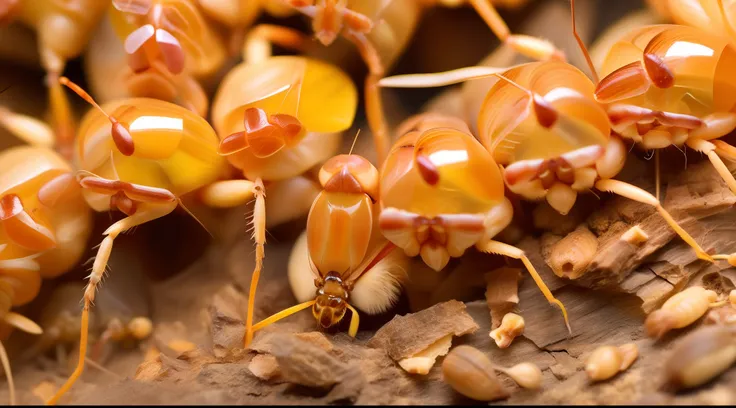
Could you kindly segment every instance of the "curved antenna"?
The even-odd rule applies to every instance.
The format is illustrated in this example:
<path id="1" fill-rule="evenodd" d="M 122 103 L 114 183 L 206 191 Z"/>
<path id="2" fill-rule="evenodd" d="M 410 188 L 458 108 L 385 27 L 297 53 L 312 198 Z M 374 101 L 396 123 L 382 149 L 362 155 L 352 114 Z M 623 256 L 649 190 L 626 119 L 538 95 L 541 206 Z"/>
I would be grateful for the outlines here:
<path id="1" fill-rule="evenodd" d="M 357 139 L 360 133 L 361 129 L 359 128 L 357 132 L 351 147 L 349 152 L 348 155 L 349 156 L 351 155 L 357 141 Z"/>
<path id="2" fill-rule="evenodd" d="M 117 119 L 111 116 L 104 111 L 87 92 L 64 76 L 59 78 L 59 82 L 72 90 L 79 96 L 99 110 L 104 115 L 109 119 L 112 124 L 111 135 L 114 142 L 117 148 L 123 155 L 130 156 L 134 153 L 135 147 L 133 138 L 126 126 L 117 121 Z"/>
<path id="3" fill-rule="evenodd" d="M 599 83 L 599 78 L 591 58 L 587 49 L 584 43 L 577 32 L 576 26 L 575 13 L 575 0 L 571 0 L 571 8 L 572 24 L 573 34 L 580 48 L 583 53 L 587 63 L 591 72 L 596 85 Z"/>

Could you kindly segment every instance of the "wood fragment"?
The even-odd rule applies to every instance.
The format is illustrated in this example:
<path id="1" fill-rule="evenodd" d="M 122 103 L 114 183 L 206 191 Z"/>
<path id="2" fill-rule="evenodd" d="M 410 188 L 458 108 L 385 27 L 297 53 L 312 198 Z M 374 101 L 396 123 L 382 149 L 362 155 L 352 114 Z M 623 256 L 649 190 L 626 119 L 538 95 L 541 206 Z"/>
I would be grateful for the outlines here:
<path id="1" fill-rule="evenodd" d="M 267 354 L 259 354 L 254 357 L 248 365 L 248 369 L 257 377 L 263 380 L 270 380 L 276 378 L 281 373 L 276 359 L 274 356 Z"/>
<path id="2" fill-rule="evenodd" d="M 621 237 L 622 240 L 628 243 L 633 245 L 638 246 L 646 242 L 649 238 L 647 234 L 643 231 L 639 225 L 635 225 L 625 232 Z"/>
<path id="3" fill-rule="evenodd" d="M 477 331 L 479 327 L 467 312 L 465 304 L 459 301 L 451 300 L 431 307 L 416 313 L 408 314 L 403 316 L 397 315 L 388 323 L 379 329 L 371 340 L 367 343 L 368 347 L 384 349 L 394 361 L 399 361 L 417 354 L 423 351 L 442 338 L 450 334 L 461 336 Z"/>
<path id="4" fill-rule="evenodd" d="M 491 328 L 494 330 L 499 327 L 504 316 L 512 311 L 518 305 L 519 301 L 518 293 L 519 283 L 522 277 L 520 268 L 506 267 L 502 267 L 487 273 L 484 276 L 487 283 L 486 295 L 486 301 L 490 310 L 491 318 Z"/>
<path id="5" fill-rule="evenodd" d="M 342 381 L 348 373 L 349 366 L 331 355 L 319 347 L 301 340 L 291 334 L 281 334 L 272 336 L 272 353 L 278 364 L 283 380 L 295 384 L 317 388 L 329 388 Z"/>
<path id="6" fill-rule="evenodd" d="M 435 342 L 426 349 L 408 358 L 399 361 L 399 365 L 407 372 L 411 374 L 417 374 L 424 375 L 428 374 L 435 362 L 437 357 L 446 355 L 449 351 L 452 344 L 452 334 L 448 334 Z"/>

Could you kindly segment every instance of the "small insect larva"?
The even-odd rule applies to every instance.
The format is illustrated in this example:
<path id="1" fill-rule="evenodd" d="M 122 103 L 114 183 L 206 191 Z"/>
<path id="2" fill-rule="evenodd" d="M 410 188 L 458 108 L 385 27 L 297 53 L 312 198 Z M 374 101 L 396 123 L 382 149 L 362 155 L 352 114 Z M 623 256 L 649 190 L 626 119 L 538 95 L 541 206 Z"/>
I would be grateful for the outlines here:
<path id="1" fill-rule="evenodd" d="M 736 307 L 736 289 L 735 289 L 731 291 L 729 295 L 729 300 L 730 304 L 734 307 Z"/>
<path id="2" fill-rule="evenodd" d="M 523 333 L 525 327 L 525 323 L 523 317 L 514 313 L 507 313 L 503 318 L 500 326 L 494 330 L 490 332 L 490 337 L 493 338 L 499 348 L 505 348 L 509 347 L 514 339 L 515 338 Z"/>
<path id="3" fill-rule="evenodd" d="M 596 349 L 588 358 L 585 365 L 585 370 L 590 379 L 594 381 L 599 381 L 606 380 L 627 369 L 631 366 L 638 356 L 638 349 L 635 343 L 628 343 L 621 346 L 602 346 Z"/>
<path id="4" fill-rule="evenodd" d="M 736 360 L 736 332 L 723 326 L 713 325 L 703 327 L 689 334 L 680 341 L 672 351 L 665 365 L 665 375 L 664 388 L 673 391 L 700 386 L 726 371 Z"/>
<path id="5" fill-rule="evenodd" d="M 660 309 L 653 312 L 648 316 L 645 322 L 646 333 L 651 338 L 659 339 L 670 330 L 682 328 L 691 324 L 703 316 L 710 307 L 712 303 L 716 301 L 718 296 L 716 292 L 698 286 L 694 286 L 674 295 L 666 301 Z"/>
<path id="6" fill-rule="evenodd" d="M 598 238 L 586 227 L 582 225 L 554 245 L 551 252 L 547 263 L 556 275 L 563 278 L 576 279 L 582 276 L 587 270 L 590 263 L 596 255 L 598 247 Z"/>

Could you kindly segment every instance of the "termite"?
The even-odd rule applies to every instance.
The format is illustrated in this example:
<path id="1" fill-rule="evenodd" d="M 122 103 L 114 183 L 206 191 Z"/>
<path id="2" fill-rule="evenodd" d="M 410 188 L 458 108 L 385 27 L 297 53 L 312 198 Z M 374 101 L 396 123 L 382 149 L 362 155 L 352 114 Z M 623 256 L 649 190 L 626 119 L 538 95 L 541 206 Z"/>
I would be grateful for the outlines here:
<path id="1" fill-rule="evenodd" d="M 42 121 L 2 108 L 0 112 L 0 124 L 14 135 L 27 144 L 6 149 L 0 152 L 0 290 L 2 325 L 7 325 L 32 334 L 41 334 L 42 330 L 36 323 L 12 311 L 12 307 L 25 305 L 38 296 L 42 279 L 52 279 L 72 270 L 79 262 L 85 252 L 92 229 L 92 212 L 85 202 L 80 189 L 74 178 L 72 166 L 61 153 L 52 149 L 60 135 L 55 133 Z M 11 404 L 16 403 L 12 376 L 5 351 L 0 342 L 0 356 L 9 381 Z"/>
<path id="2" fill-rule="evenodd" d="M 734 28 L 733 22 L 736 17 L 732 0 L 688 0 L 647 0 L 646 2 L 650 8 L 663 18 L 673 22 L 679 25 L 691 26 L 715 35 L 729 38 L 731 42 L 736 41 L 736 32 Z"/>
<path id="3" fill-rule="evenodd" d="M 548 301 L 560 307 L 569 331 L 567 312 L 563 304 L 552 295 L 523 251 L 513 246 L 492 239 L 512 221 L 514 207 L 505 195 L 502 174 L 492 155 L 472 136 L 467 125 L 461 119 L 430 113 L 409 118 L 398 128 L 402 135 L 395 143 L 382 167 L 379 187 L 381 210 L 379 225 L 383 235 L 411 257 L 419 255 L 428 266 L 437 271 L 442 270 L 452 257 L 461 257 L 471 245 L 482 252 L 502 255 L 521 260 Z"/>
<path id="4" fill-rule="evenodd" d="M 401 292 L 401 284 L 405 280 L 409 261 L 403 252 L 382 236 L 377 224 L 379 210 L 378 197 L 378 171 L 368 160 L 360 156 L 348 154 L 335 156 L 327 161 L 320 169 L 319 176 L 323 189 L 315 199 L 309 212 L 306 229 L 293 248 L 289 262 L 288 276 L 293 293 L 300 304 L 275 314 L 253 326 L 254 331 L 301 310 L 311 307 L 314 317 L 324 329 L 340 324 L 348 308 L 352 313 L 348 335 L 355 337 L 358 329 L 359 316 L 356 308 L 370 315 L 382 313 L 395 304 Z"/>
<path id="5" fill-rule="evenodd" d="M 672 296 L 663 304 L 661 308 L 648 315 L 645 324 L 646 332 L 648 336 L 655 339 L 659 339 L 665 334 L 673 329 L 677 329 L 686 327 L 702 317 L 710 308 L 725 305 L 725 301 L 717 302 L 718 294 L 712 290 L 708 290 L 699 286 L 693 286 L 682 291 Z"/>
<path id="6" fill-rule="evenodd" d="M 96 26 L 104 14 L 107 2 L 98 0 L 77 0 L 69 1 L 47 0 L 25 0 L 21 1 L 10 1 L 10 8 L 6 10 L 6 16 L 0 15 L 0 22 L 16 20 L 34 29 L 37 34 L 41 64 L 47 73 L 47 85 L 49 89 L 49 102 L 53 128 L 57 136 L 58 149 L 67 159 L 71 159 L 71 152 L 76 126 L 69 101 L 66 97 L 62 87 L 58 83 L 59 76 L 63 74 L 67 62 L 80 56 L 87 45 Z"/>
<path id="7" fill-rule="evenodd" d="M 304 180 L 311 182 L 309 172 L 335 154 L 341 141 L 342 132 L 352 125 L 357 106 L 357 91 L 351 79 L 339 68 L 318 60 L 300 56 L 271 56 L 271 42 L 290 48 L 300 49 L 305 40 L 304 36 L 295 30 L 269 25 L 259 25 L 249 32 L 245 47 L 245 61 L 230 71 L 221 83 L 212 105 L 212 122 L 221 140 L 218 150 L 245 178 L 241 180 L 231 180 L 215 183 L 204 190 L 203 199 L 208 205 L 215 207 L 230 207 L 244 204 L 255 197 L 253 220 L 253 236 L 256 243 L 256 265 L 251 280 L 244 342 L 247 346 L 253 338 L 252 323 L 256 289 L 260 274 L 264 255 L 266 219 L 266 186 L 270 183 L 289 183 Z M 286 196 L 269 200 L 293 212 L 307 210 L 291 203 L 313 199 L 317 192 L 312 189 L 301 189 L 303 196 Z M 223 200 L 210 193 L 223 192 L 228 199 Z"/>
<path id="8" fill-rule="evenodd" d="M 227 51 L 224 41 L 209 20 L 205 18 L 196 3 L 186 0 L 113 0 L 109 15 L 113 28 L 123 43 L 131 72 L 130 85 L 134 91 L 131 95 L 158 98 L 173 102 L 174 98 L 181 99 L 183 105 L 204 117 L 207 113 L 207 96 L 197 80 L 213 75 L 224 63 L 227 57 Z"/>
<path id="9" fill-rule="evenodd" d="M 641 144 L 642 136 L 632 137 L 642 131 L 646 148 L 667 147 L 660 142 L 683 144 L 686 140 L 689 146 L 702 147 L 713 134 L 736 127 L 736 113 L 714 114 L 702 119 L 687 114 L 651 110 L 652 103 L 670 104 L 672 109 L 688 109 L 689 95 L 701 95 L 698 89 L 677 87 L 663 90 L 650 81 L 640 61 L 634 62 L 608 76 L 596 86 L 577 68 L 562 61 L 542 61 L 523 64 L 507 69 L 488 67 L 469 67 L 437 74 L 408 75 L 384 78 L 379 85 L 395 87 L 424 87 L 448 85 L 478 78 L 496 77 L 478 111 L 479 139 L 503 168 L 503 177 L 510 190 L 529 200 L 546 199 L 550 205 L 562 214 L 567 214 L 576 201 L 578 194 L 595 189 L 613 193 L 655 207 L 668 224 L 696 253 L 698 258 L 711 262 L 726 255 L 711 256 L 681 227 L 663 207 L 658 198 L 642 189 L 612 178 L 623 168 L 627 152 L 619 134 Z M 642 53 L 633 43 L 621 43 L 611 51 L 607 63 L 617 56 L 632 58 Z M 592 73 L 596 72 L 585 47 L 574 28 L 574 1 L 572 1 L 573 32 L 585 55 Z M 684 36 L 690 27 L 659 26 L 643 30 L 673 30 Z M 657 47 L 674 42 L 676 37 L 658 36 L 669 42 L 651 41 Z M 663 60 L 653 54 L 644 54 L 649 68 L 653 59 Z M 731 97 L 723 92 L 717 102 L 725 105 Z M 712 150 L 709 155 L 715 164 L 725 167 Z M 631 104 L 613 102 L 632 95 Z M 721 49 L 732 51 L 726 43 L 721 43 Z M 717 59 L 702 57 L 713 65 Z M 642 104 L 648 107 L 637 107 L 634 103 Z M 722 92 L 716 86 L 712 92 Z M 728 66 L 724 59 L 723 70 Z"/>
<path id="10" fill-rule="evenodd" d="M 90 307 L 95 298 L 96 288 L 105 273 L 115 238 L 135 227 L 165 216 L 175 210 L 181 204 L 181 198 L 219 179 L 225 174 L 226 162 L 217 152 L 218 139 L 214 130 L 206 120 L 185 108 L 168 102 L 147 98 L 129 98 L 98 105 L 88 93 L 62 76 L 59 81 L 93 106 L 82 120 L 77 137 L 75 154 L 79 168 L 76 173 L 76 181 L 82 188 L 85 200 L 92 209 L 99 212 L 118 210 L 127 215 L 103 232 L 104 238 L 95 257 L 88 284 L 84 292 L 80 341 L 80 357 L 77 367 L 67 381 L 46 404 L 54 404 L 68 391 L 82 373 L 86 354 Z"/>
<path id="11" fill-rule="evenodd" d="M 365 99 L 367 119 L 373 135 L 379 165 L 383 162 L 390 147 L 387 125 L 383 112 L 378 81 L 401 54 L 411 38 L 423 12 L 428 8 L 440 5 L 457 6 L 459 1 L 449 0 L 394 0 L 372 1 L 324 0 L 286 0 L 286 2 L 311 19 L 314 35 L 324 46 L 329 46 L 341 35 L 356 46 L 368 69 L 368 75 L 365 81 Z M 564 54 L 551 43 L 535 37 L 511 34 L 510 30 L 496 10 L 496 6 L 490 0 L 467 0 L 462 3 L 470 4 L 483 19 L 499 39 L 520 53 L 535 59 L 564 59 Z"/>

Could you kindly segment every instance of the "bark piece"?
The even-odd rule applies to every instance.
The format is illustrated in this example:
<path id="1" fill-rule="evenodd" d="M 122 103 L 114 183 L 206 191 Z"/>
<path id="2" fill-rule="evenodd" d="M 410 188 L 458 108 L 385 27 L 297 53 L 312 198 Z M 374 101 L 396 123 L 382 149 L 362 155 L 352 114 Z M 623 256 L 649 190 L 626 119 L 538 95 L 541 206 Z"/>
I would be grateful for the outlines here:
<path id="1" fill-rule="evenodd" d="M 446 355 L 449 351 L 452 344 L 452 334 L 448 334 L 437 341 L 421 352 L 413 356 L 399 361 L 399 365 L 407 372 L 413 374 L 419 374 L 424 375 L 428 374 L 435 362 L 437 357 Z"/>
<path id="2" fill-rule="evenodd" d="M 283 379 L 288 382 L 315 388 L 328 388 L 342 381 L 348 376 L 350 370 L 348 365 L 333 356 L 319 347 L 302 340 L 292 335 L 284 334 L 274 335 L 271 342 L 273 355 L 276 359 Z"/>
<path id="3" fill-rule="evenodd" d="M 368 347 L 384 349 L 393 360 L 398 361 L 418 354 L 446 335 L 451 334 L 461 336 L 477 331 L 479 327 L 467 312 L 465 304 L 458 301 L 453 300 L 435 305 L 419 312 L 402 316 L 395 316 L 392 320 L 377 331 L 375 335 L 368 343 Z"/>
<path id="4" fill-rule="evenodd" d="M 280 375 L 280 371 L 277 360 L 274 356 L 266 354 L 261 354 L 255 356 L 248 365 L 248 369 L 257 377 L 264 380 L 270 380 Z"/>
<path id="5" fill-rule="evenodd" d="M 518 292 L 519 282 L 522 276 L 520 268 L 503 267 L 485 274 L 487 289 L 485 294 L 491 317 L 491 329 L 495 329 L 499 327 L 504 316 L 515 308 L 519 301 Z"/>

